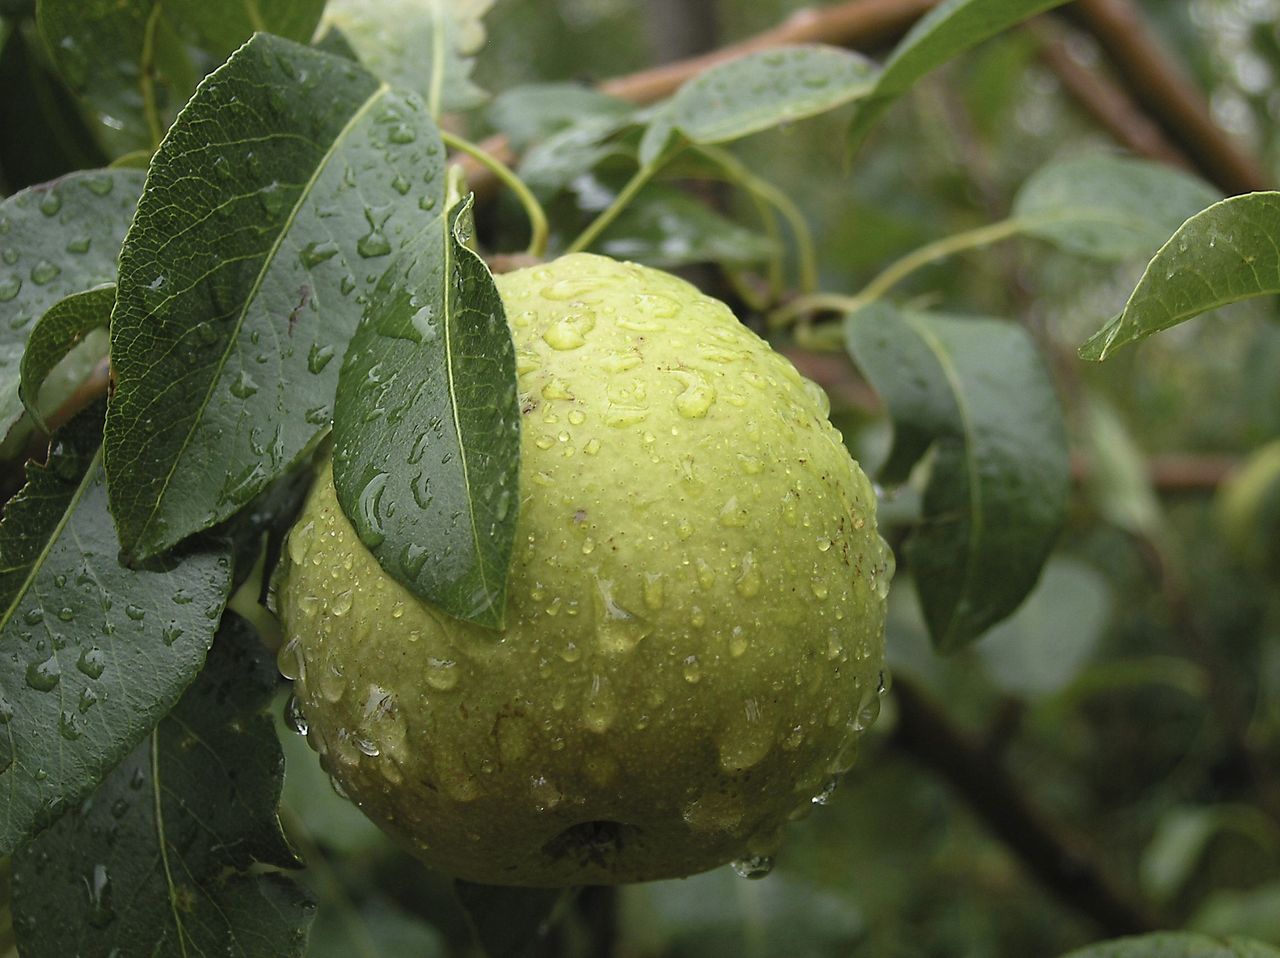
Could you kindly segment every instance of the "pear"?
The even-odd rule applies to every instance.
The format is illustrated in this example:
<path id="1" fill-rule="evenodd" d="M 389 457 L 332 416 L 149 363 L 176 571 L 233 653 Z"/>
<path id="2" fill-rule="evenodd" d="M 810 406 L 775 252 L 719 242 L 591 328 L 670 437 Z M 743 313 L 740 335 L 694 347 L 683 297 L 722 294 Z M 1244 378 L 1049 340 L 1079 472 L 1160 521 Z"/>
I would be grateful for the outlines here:
<path id="1" fill-rule="evenodd" d="M 429 865 L 470 881 L 511 885 L 613 884 L 685 876 L 734 861 L 745 874 L 766 872 L 786 821 L 806 813 L 852 763 L 859 737 L 875 718 L 884 686 L 884 623 L 893 556 L 877 532 L 873 488 L 829 422 L 826 395 L 736 319 L 727 306 L 668 273 L 587 253 L 496 277 L 514 340 L 522 413 L 519 513 L 501 633 L 457 620 L 410 593 L 381 569 L 341 510 L 326 463 L 290 536 L 276 598 L 288 638 L 280 659 L 295 688 L 311 742 L 337 785 L 370 817 Z"/>

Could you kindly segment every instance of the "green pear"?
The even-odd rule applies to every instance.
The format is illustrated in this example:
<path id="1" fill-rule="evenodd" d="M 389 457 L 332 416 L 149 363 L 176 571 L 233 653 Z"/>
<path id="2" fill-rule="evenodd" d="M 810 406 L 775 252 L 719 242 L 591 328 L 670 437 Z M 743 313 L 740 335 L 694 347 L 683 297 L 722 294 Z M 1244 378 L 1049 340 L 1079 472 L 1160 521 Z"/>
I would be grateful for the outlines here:
<path id="1" fill-rule="evenodd" d="M 884 665 L 883 629 L 893 556 L 877 533 L 873 488 L 829 423 L 827 397 L 716 300 L 663 272 L 586 253 L 496 277 L 515 343 L 522 415 L 519 511 L 502 633 L 456 620 L 406 590 L 379 567 L 340 508 L 326 464 L 289 538 L 277 599 L 287 638 L 280 660 L 294 685 L 310 740 L 337 785 L 375 821 L 428 864 L 472 882 L 537 886 L 631 882 L 690 875 L 734 860 L 745 873 L 766 871 L 786 820 L 803 815 L 852 763 L 857 740 L 878 712 Z"/>

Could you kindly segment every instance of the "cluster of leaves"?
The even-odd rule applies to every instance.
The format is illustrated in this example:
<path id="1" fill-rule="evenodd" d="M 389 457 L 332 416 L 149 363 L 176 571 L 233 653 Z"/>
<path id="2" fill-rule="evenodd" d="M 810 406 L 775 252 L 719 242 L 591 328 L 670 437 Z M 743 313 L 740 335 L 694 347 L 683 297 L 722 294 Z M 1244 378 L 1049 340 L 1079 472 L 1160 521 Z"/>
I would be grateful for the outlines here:
<path id="1" fill-rule="evenodd" d="M 264 717 L 275 675 L 244 619 L 263 596 L 260 556 L 273 554 L 307 484 L 313 456 L 331 434 L 338 498 L 365 544 L 404 585 L 459 617 L 500 628 L 517 505 L 518 413 L 511 340 L 489 270 L 474 250 L 471 199 L 447 168 L 441 112 L 473 110 L 484 98 L 470 77 L 487 3 L 213 3 L 44 0 L 4 21 L 0 74 L 16 69 L 30 88 L 53 91 L 40 123 L 66 133 L 40 162 L 0 151 L 0 171 L 16 191 L 0 207 L 0 427 L 14 456 L 43 431 L 58 427 L 0 522 L 4 610 L 0 622 L 0 782 L 7 797 L 0 854 L 12 854 L 14 927 L 24 955 L 107 954 L 114 945 L 159 953 L 302 954 L 313 906 L 279 871 L 297 863 L 277 821 L 283 758 Z M 1022 234 L 1109 263 L 1157 252 L 1123 313 L 1084 348 L 1090 359 L 1227 302 L 1280 291 L 1275 193 L 1221 201 L 1193 179 L 1138 162 L 1092 156 L 1047 168 L 1026 183 L 1009 219 L 972 235 L 940 241 L 893 265 L 856 297 L 820 296 L 806 224 L 789 198 L 722 147 L 726 142 L 852 104 L 852 144 L 926 72 L 1022 19 L 1056 5 L 1054 0 L 948 0 L 921 21 L 883 64 L 822 45 L 765 51 L 719 65 L 646 110 L 564 84 L 516 88 L 496 98 L 487 116 L 523 154 L 520 177 L 545 200 L 597 192 L 585 230 L 572 217 L 556 249 L 591 248 L 668 267 L 713 261 L 738 280 L 744 298 L 785 324 L 803 301 L 781 307 L 790 261 L 779 221 L 792 230 L 796 284 L 819 307 L 842 314 L 837 336 L 890 409 L 896 441 L 879 477 L 887 487 L 919 491 L 904 552 L 935 648 L 956 651 L 1009 617 L 1033 589 L 1065 517 L 1069 473 L 1063 417 L 1039 349 L 1021 326 L 891 305 L 882 295 L 915 268 L 964 248 Z M 725 180 L 741 188 L 761 217 L 761 229 L 746 229 L 656 178 Z M 508 932 L 486 890 L 465 890 L 482 937 Z M 1130 944 L 1094 955 L 1200 954 L 1190 939 Z M 108 341 L 113 388 L 105 405 L 71 395 L 101 371 Z M 559 899 L 545 896 L 519 906 L 538 922 Z M 762 268 L 764 293 L 743 277 Z"/>

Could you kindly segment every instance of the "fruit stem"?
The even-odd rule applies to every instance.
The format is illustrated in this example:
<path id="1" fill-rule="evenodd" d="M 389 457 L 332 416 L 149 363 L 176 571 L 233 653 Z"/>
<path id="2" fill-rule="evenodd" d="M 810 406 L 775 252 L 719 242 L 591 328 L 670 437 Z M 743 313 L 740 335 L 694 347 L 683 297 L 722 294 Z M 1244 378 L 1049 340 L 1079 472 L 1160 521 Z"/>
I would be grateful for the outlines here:
<path id="1" fill-rule="evenodd" d="M 442 139 L 447 147 L 470 156 L 491 172 L 513 192 L 523 208 L 530 223 L 531 237 L 526 251 L 528 255 L 541 258 L 545 255 L 548 241 L 549 229 L 546 214 L 538 200 L 520 178 L 497 157 L 485 151 L 475 144 L 454 134 L 441 130 Z"/>
<path id="2" fill-rule="evenodd" d="M 647 184 L 657 172 L 665 158 L 660 156 L 657 160 L 640 166 L 635 173 L 613 200 L 586 228 L 567 249 L 567 254 L 585 251 L 629 204 L 643 186 Z"/>
<path id="3" fill-rule="evenodd" d="M 803 292 L 809 293 L 818 287 L 816 249 L 812 235 L 804 215 L 785 193 L 770 182 L 755 174 L 730 152 L 716 146 L 702 145 L 696 148 L 705 156 L 722 167 L 732 178 L 753 195 L 772 205 L 786 221 L 796 240 L 800 275 L 799 284 Z"/>
<path id="4" fill-rule="evenodd" d="M 989 225 L 955 234 L 924 245 L 893 262 L 855 295 L 824 293 L 798 297 L 772 314 L 769 321 L 772 328 L 785 326 L 801 316 L 819 311 L 830 311 L 851 314 L 876 301 L 906 277 L 920 268 L 959 252 L 992 244 L 1014 235 L 1026 228 L 1026 221 L 1019 218 L 1010 218 Z"/>

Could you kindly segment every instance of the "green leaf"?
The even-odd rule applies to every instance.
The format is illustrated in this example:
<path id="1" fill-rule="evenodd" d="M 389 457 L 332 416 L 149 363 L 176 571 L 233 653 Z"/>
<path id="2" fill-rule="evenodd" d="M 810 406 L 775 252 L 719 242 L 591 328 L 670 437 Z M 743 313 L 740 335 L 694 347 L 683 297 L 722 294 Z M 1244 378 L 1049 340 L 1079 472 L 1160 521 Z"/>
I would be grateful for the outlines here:
<path id="1" fill-rule="evenodd" d="M 1213 938 L 1200 934 L 1180 932 L 1160 932 L 1142 936 L 1130 937 L 1088 946 L 1070 953 L 1061 958 L 1280 958 L 1280 952 L 1271 946 L 1241 938 Z"/>
<path id="2" fill-rule="evenodd" d="M 165 16 L 162 0 L 38 0 L 37 23 L 48 53 L 67 86 L 88 105 L 97 123 L 96 134 L 111 155 L 155 146 L 193 90 L 197 79 L 190 57 Z"/>
<path id="3" fill-rule="evenodd" d="M 517 517 L 520 413 L 516 395 L 514 349 L 501 300 L 484 261 L 468 248 L 471 198 L 432 223 L 385 274 L 352 341 L 340 375 L 335 406 L 333 474 L 339 501 L 363 542 L 389 573 L 411 590 L 456 617 L 494 628 L 502 628 L 507 574 Z"/>
<path id="4" fill-rule="evenodd" d="M 538 950 L 559 908 L 577 892 L 573 889 L 550 889 L 489 886 L 456 879 L 455 888 L 458 899 L 465 911 L 474 936 L 487 958 L 531 958 Z"/>
<path id="5" fill-rule="evenodd" d="M 0 99 L 0 127 L 5 133 L 0 139 L 0 173 L 5 189 L 14 191 L 78 169 L 92 169 L 103 165 L 108 161 L 85 123 L 80 106 L 48 64 L 34 22 L 10 24 L 10 31 L 0 47 L 0 89 L 5 93 Z"/>
<path id="6" fill-rule="evenodd" d="M 1046 369 L 1031 339 L 1018 325 L 986 319 L 964 319 L 901 311 L 880 302 L 850 316 L 845 329 L 850 353 L 885 402 L 895 427 L 894 446 L 882 480 L 899 482 L 927 450 L 933 452 L 923 500 L 923 521 L 906 545 L 906 556 L 919 590 L 922 608 L 935 646 L 944 653 L 962 647 L 1014 611 L 1033 588 L 1064 519 L 1069 477 L 1065 430 L 1060 409 Z"/>
<path id="7" fill-rule="evenodd" d="M 298 887 L 278 873 L 262 873 L 262 865 L 291 868 L 297 863 L 280 830 L 277 814 L 284 763 L 267 709 L 276 681 L 275 665 L 249 628 L 231 616 L 220 631 L 204 671 L 155 731 L 107 777 L 92 798 L 36 839 L 15 858 L 15 925 L 25 956 L 56 958 L 72 955 L 235 955 L 247 958 L 283 958 L 304 954 L 306 928 L 315 909 Z"/>
<path id="8" fill-rule="evenodd" d="M 434 117 L 442 111 L 464 111 L 480 105 L 488 95 L 471 81 L 474 55 L 484 43 L 485 33 L 482 21 L 494 0 L 381 0 L 375 4 L 366 0 L 330 0 L 325 10 L 325 22 L 341 30 L 362 63 L 390 85 L 426 97 Z"/>
<path id="9" fill-rule="evenodd" d="M 1139 256 L 1150 256 L 1185 219 L 1221 198 L 1219 193 L 1201 180 L 1162 164 L 1113 156 L 1082 156 L 1045 166 L 1025 183 L 1015 199 L 1012 217 L 1023 224 L 1023 232 L 1052 243 L 1069 252 L 1094 259 L 1117 261 Z"/>
<path id="10" fill-rule="evenodd" d="M 101 403 L 55 434 L 47 466 L 28 465 L 28 484 L 9 504 L 0 525 L 0 645 L 8 651 L 0 660 L 0 789 L 6 797 L 0 821 L 0 854 L 6 854 L 87 794 L 150 731 L 200 669 L 229 589 L 231 564 L 223 548 L 202 548 L 137 569 L 123 567 L 108 511 L 99 453 L 101 410 Z"/>
<path id="11" fill-rule="evenodd" d="M 658 185 L 650 187 L 627 207 L 593 246 L 613 258 L 631 260 L 656 267 L 669 269 L 695 263 L 714 263 L 741 266 L 765 261 L 776 253 L 775 245 L 766 237 L 738 225 L 681 190 Z"/>
<path id="12" fill-rule="evenodd" d="M 37 404 L 42 384 L 52 371 L 91 331 L 107 328 L 116 296 L 115 284 L 107 284 L 63 299 L 46 312 L 32 329 L 20 366 L 19 394 L 25 408 L 36 422 L 44 423 Z"/>
<path id="13" fill-rule="evenodd" d="M 1026 601 L 1007 619 L 990 629 L 978 649 L 989 675 L 1004 691 L 1035 700 L 1062 691 L 1074 680 L 1089 661 L 1109 621 L 1112 599 L 1106 578 L 1085 563 L 1065 557 L 1054 557 L 1046 564 L 1041 579 Z"/>
<path id="14" fill-rule="evenodd" d="M 1100 515 L 1108 522 L 1135 535 L 1157 538 L 1164 533 L 1165 519 L 1161 504 L 1152 485 L 1145 458 L 1116 409 L 1099 396 L 1090 394 L 1082 404 L 1084 441 L 1089 455 L 1089 471 L 1085 487 Z"/>
<path id="15" fill-rule="evenodd" d="M 555 83 L 539 83 L 513 87 L 496 96 L 487 113 L 487 118 L 493 127 L 507 136 L 513 149 L 522 153 L 532 144 L 590 118 L 601 118 L 619 121 L 630 119 L 636 108 L 631 104 L 577 83 Z"/>
<path id="16" fill-rule="evenodd" d="M 617 116 L 598 115 L 586 117 L 552 135 L 530 148 L 524 155 L 519 167 L 520 176 L 533 191 L 546 198 L 565 188 L 609 157 L 617 155 L 629 155 L 628 146 L 615 140 L 616 135 L 632 124 L 632 117 L 621 115 Z"/>
<path id="17" fill-rule="evenodd" d="M 171 19 L 180 33 L 222 61 L 255 32 L 263 32 L 304 43 L 311 40 L 325 6 L 324 0 L 237 0 L 231 3 L 212 3 L 207 0 L 161 0 L 165 15 Z"/>
<path id="18" fill-rule="evenodd" d="M 874 123 L 894 101 L 930 71 L 985 40 L 1023 20 L 1062 4 L 1066 0 L 944 0 L 917 23 L 899 43 L 886 62 L 874 86 L 855 114 L 849 135 L 851 149 L 856 148 Z"/>
<path id="19" fill-rule="evenodd" d="M 114 517 L 128 553 L 149 556 L 233 514 L 294 462 L 329 425 L 340 360 L 367 297 L 398 247 L 419 229 L 424 210 L 439 209 L 443 201 L 443 147 L 420 98 L 392 91 L 353 63 L 260 33 L 204 82 L 153 160 L 145 194 L 122 250 L 118 300 L 112 320 L 112 361 L 118 379 L 107 421 L 105 457 Z"/>
<path id="20" fill-rule="evenodd" d="M 132 169 L 76 173 L 17 193 L 0 203 L 0 434 L 7 432 L 23 413 L 19 395 L 20 365 L 33 322 L 66 297 L 115 280 L 120 246 L 142 189 L 143 174 Z"/>
<path id="21" fill-rule="evenodd" d="M 640 162 L 647 165 L 657 160 L 675 133 L 696 144 L 713 144 L 731 141 L 778 125 L 817 115 L 867 95 L 875 86 L 877 70 L 873 63 L 860 55 L 834 47 L 799 45 L 776 48 L 740 57 L 711 68 L 691 80 L 654 113 L 640 146 Z"/>
<path id="22" fill-rule="evenodd" d="M 1222 201 L 1189 218 L 1153 257 L 1121 313 L 1080 347 L 1080 356 L 1087 360 L 1103 361 L 1116 349 L 1186 321 L 1212 309 L 1264 295 L 1280 293 L 1280 192 L 1262 192 L 1233 197 Z"/>

